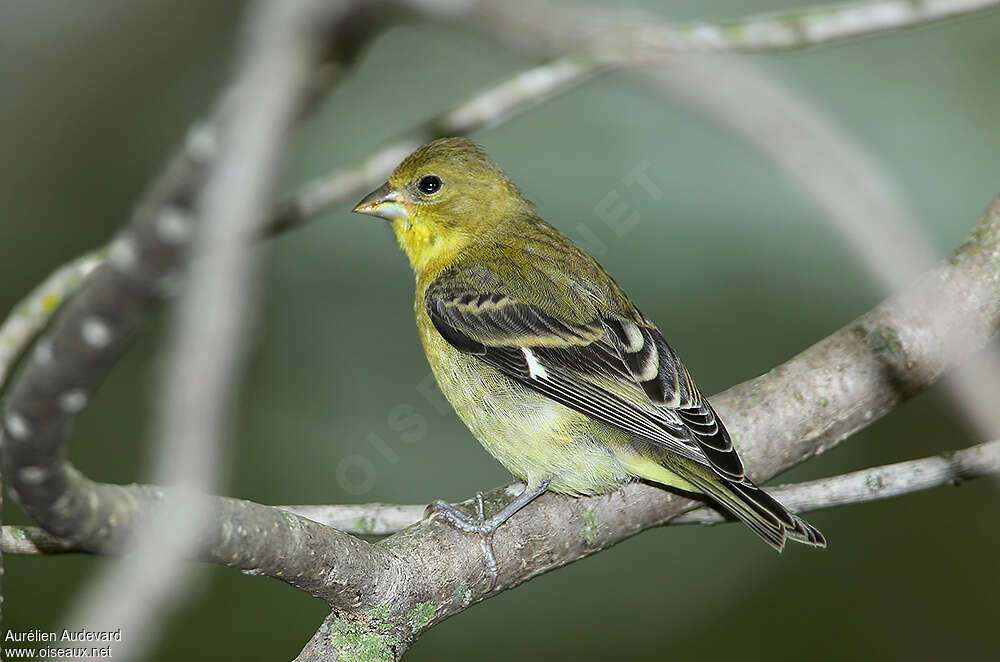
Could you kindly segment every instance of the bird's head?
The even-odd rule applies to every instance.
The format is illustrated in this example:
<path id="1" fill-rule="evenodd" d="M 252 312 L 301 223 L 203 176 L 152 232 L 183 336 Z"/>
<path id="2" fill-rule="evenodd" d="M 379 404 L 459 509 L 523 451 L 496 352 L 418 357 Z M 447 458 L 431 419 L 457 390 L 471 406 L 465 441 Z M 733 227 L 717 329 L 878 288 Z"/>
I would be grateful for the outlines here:
<path id="1" fill-rule="evenodd" d="M 533 213 L 531 205 L 514 185 L 478 145 L 464 138 L 443 138 L 428 143 L 410 154 L 395 170 L 385 184 L 373 191 L 358 203 L 352 211 L 385 219 L 391 223 L 394 233 L 418 274 L 433 264 L 449 261 L 473 240 L 510 221 Z"/>

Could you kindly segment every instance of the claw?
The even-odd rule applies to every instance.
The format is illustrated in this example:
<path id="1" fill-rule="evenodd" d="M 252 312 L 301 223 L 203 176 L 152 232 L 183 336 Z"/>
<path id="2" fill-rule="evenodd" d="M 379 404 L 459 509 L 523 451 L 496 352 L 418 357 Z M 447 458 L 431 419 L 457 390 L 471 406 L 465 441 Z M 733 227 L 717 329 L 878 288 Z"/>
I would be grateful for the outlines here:
<path id="1" fill-rule="evenodd" d="M 487 589 L 487 593 L 492 592 L 495 588 L 498 581 L 498 566 L 495 557 L 493 546 L 493 532 L 482 533 L 481 543 L 487 571 L 490 578 L 490 582 Z"/>

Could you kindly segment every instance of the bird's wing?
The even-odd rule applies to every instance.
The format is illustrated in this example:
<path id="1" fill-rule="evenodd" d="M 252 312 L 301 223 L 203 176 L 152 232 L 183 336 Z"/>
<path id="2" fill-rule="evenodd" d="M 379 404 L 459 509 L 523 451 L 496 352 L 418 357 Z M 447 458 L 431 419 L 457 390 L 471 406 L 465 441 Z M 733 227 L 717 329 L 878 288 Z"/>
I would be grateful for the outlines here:
<path id="1" fill-rule="evenodd" d="M 474 356 L 523 385 L 577 411 L 712 468 L 722 477 L 737 482 L 744 480 L 744 468 L 728 434 L 709 403 L 701 395 L 683 364 L 655 326 L 634 309 L 628 314 L 603 313 L 594 308 L 592 318 L 581 322 L 543 309 L 541 305 L 529 303 L 494 288 L 475 286 L 475 281 L 446 273 L 428 286 L 424 302 L 431 321 L 443 338 L 458 350 Z"/>

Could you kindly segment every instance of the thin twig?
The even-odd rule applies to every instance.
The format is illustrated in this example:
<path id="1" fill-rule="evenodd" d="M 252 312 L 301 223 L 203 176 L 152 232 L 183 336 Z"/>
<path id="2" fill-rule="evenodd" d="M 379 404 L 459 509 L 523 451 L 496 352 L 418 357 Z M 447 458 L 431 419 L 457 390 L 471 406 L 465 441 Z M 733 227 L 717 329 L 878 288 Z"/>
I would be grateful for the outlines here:
<path id="1" fill-rule="evenodd" d="M 988 476 L 996 476 L 1000 471 L 1000 441 L 990 441 L 958 451 L 925 458 L 870 468 L 838 476 L 801 483 L 772 487 L 767 490 L 794 512 L 808 512 L 816 509 L 881 500 L 946 485 L 956 486 L 967 480 Z M 720 512 L 711 508 L 703 507 L 687 512 L 671 520 L 668 524 L 710 524 L 728 521 Z"/>
<path id="2" fill-rule="evenodd" d="M 793 511 L 803 513 L 836 506 L 863 503 L 900 496 L 945 485 L 957 485 L 966 480 L 1000 474 L 1000 441 L 990 441 L 965 449 L 920 459 L 874 467 L 838 476 L 800 483 L 767 487 L 769 492 Z M 392 534 L 423 519 L 425 505 L 394 505 L 373 503 L 356 505 L 280 506 L 284 509 L 348 533 L 374 535 Z M 668 520 L 669 525 L 715 523 L 729 521 L 715 508 L 701 507 Z M 509 491 L 517 491 L 519 484 L 505 487 Z"/>
<path id="3" fill-rule="evenodd" d="M 1000 441 L 991 441 L 958 451 L 915 460 L 874 467 L 838 476 L 800 483 L 767 487 L 768 491 L 794 512 L 803 513 L 838 506 L 865 503 L 899 496 L 947 485 L 956 486 L 971 479 L 1000 474 Z M 283 510 L 294 513 L 346 533 L 361 535 L 390 535 L 423 520 L 426 505 L 397 505 L 372 503 L 354 505 L 314 505 L 278 506 Z M 28 526 L 4 526 L 0 540 L 0 552 L 33 555 L 65 553 L 75 551 L 69 542 L 52 536 L 40 528 Z M 732 521 L 713 508 L 700 507 L 670 519 L 665 525 L 710 524 Z M 518 491 L 518 484 L 505 487 L 506 491 Z"/>

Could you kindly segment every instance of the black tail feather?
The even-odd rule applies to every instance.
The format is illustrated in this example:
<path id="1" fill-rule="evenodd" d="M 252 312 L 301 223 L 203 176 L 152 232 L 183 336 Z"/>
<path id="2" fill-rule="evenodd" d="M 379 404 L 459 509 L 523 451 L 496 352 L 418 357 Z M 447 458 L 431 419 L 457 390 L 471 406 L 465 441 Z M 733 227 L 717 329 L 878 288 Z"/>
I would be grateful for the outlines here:
<path id="1" fill-rule="evenodd" d="M 687 472 L 684 477 L 735 517 L 743 522 L 762 539 L 779 552 L 784 548 L 786 539 L 816 547 L 826 547 L 826 539 L 820 531 L 801 518 L 788 511 L 784 506 L 764 491 L 747 480 L 739 482 L 731 481 L 714 474 L 710 476 L 704 471 Z"/>
<path id="2" fill-rule="evenodd" d="M 780 536 L 783 541 L 776 547 L 780 552 L 785 538 L 816 547 L 826 547 L 826 540 L 821 532 L 803 519 L 789 512 L 785 507 L 763 490 L 749 482 L 738 483 L 722 480 L 725 488 L 738 497 L 742 503 L 746 504 L 759 514 L 765 515 L 765 520 L 777 521 L 781 529 Z M 734 511 L 727 503 L 721 503 L 736 516 L 749 524 L 748 520 L 739 513 Z M 762 536 L 770 543 L 770 536 Z"/>

